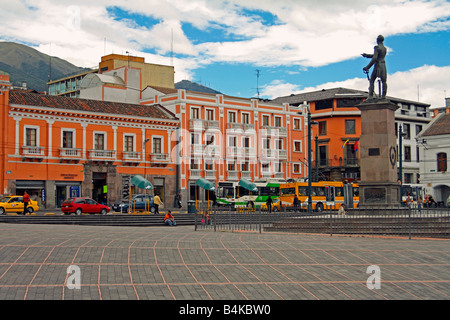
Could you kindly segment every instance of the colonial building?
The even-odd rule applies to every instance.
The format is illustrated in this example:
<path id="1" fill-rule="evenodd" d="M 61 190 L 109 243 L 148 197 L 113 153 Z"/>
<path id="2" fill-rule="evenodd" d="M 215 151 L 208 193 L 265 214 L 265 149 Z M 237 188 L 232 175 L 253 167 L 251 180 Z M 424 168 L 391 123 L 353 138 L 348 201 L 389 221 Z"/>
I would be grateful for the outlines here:
<path id="1" fill-rule="evenodd" d="M 22 194 L 25 190 L 40 201 L 44 208 L 57 208 L 64 199 L 73 196 L 89 196 L 96 200 L 110 204 L 121 198 L 127 190 L 131 175 L 139 174 L 147 178 L 156 188 L 163 198 L 173 198 L 175 194 L 175 160 L 170 157 L 170 153 L 176 143 L 170 139 L 180 123 L 174 114 L 158 104 L 141 105 L 43 95 L 5 88 L 0 94 L 0 117 L 2 132 L 0 139 L 0 164 L 2 168 L 0 175 L 0 191 L 5 194 Z"/>
<path id="2" fill-rule="evenodd" d="M 313 128 L 314 145 L 313 151 L 317 160 L 313 165 L 313 172 L 318 171 L 319 180 L 343 180 L 352 181 L 360 179 L 359 144 L 359 139 L 361 132 L 360 112 L 356 105 L 362 103 L 368 96 L 368 92 L 344 88 L 334 88 L 276 98 L 271 102 L 278 103 L 288 103 L 294 106 L 307 102 L 310 106 L 312 119 L 318 123 Z M 415 138 L 420 132 L 432 119 L 432 114 L 429 109 L 429 104 L 392 97 L 386 97 L 392 102 L 398 105 L 399 109 L 395 112 L 396 130 L 397 138 L 400 127 L 404 133 L 402 151 L 403 183 L 418 183 L 420 179 L 419 167 L 420 159 L 417 142 Z"/>
<path id="3" fill-rule="evenodd" d="M 256 99 L 241 98 L 219 94 L 211 94 L 156 87 L 148 87 L 142 93 L 142 105 L 160 104 L 176 115 L 180 120 L 180 128 L 178 133 L 180 170 L 179 175 L 180 189 L 186 198 L 194 199 L 196 194 L 200 193 L 195 184 L 197 179 L 204 178 L 213 182 L 220 189 L 221 185 L 237 182 L 242 178 L 253 182 L 260 181 L 283 181 L 305 177 L 305 153 L 305 119 L 302 108 L 293 107 L 288 104 L 278 104 Z"/>
<path id="4" fill-rule="evenodd" d="M 448 155 L 450 155 L 450 113 L 439 113 L 428 126 L 424 127 L 423 131 L 417 136 L 417 141 L 419 146 L 421 162 L 420 163 L 421 181 L 425 186 L 426 194 L 431 194 L 437 202 L 445 202 L 450 195 L 450 174 L 448 170 Z"/>

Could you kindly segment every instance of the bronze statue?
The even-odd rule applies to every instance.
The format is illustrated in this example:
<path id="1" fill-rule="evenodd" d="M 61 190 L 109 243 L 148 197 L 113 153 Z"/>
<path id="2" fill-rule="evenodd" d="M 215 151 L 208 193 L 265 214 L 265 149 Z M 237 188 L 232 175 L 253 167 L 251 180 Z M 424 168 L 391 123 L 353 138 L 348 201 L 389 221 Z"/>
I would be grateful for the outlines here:
<path id="1" fill-rule="evenodd" d="M 385 58 L 387 51 L 383 43 L 384 38 L 381 34 L 377 38 L 377 46 L 374 47 L 374 54 L 369 54 L 363 53 L 362 56 L 366 58 L 371 58 L 371 60 L 367 66 L 363 68 L 364 72 L 366 73 L 370 83 L 369 88 L 369 99 L 373 98 L 374 92 L 374 83 L 377 77 L 381 79 L 382 85 L 382 89 L 380 93 L 381 98 L 385 100 L 387 89 L 387 73 L 386 69 Z M 368 74 L 369 70 L 374 64 L 374 68 L 370 77 L 370 80 Z"/>

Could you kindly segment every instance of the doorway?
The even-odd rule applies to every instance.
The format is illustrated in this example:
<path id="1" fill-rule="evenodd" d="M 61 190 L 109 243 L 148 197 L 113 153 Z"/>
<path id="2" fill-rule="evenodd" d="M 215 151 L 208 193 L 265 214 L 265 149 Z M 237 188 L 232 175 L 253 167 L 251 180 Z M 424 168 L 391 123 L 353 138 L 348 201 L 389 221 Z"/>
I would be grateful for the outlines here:
<path id="1" fill-rule="evenodd" d="M 107 204 L 107 175 L 106 173 L 102 173 L 94 172 L 93 175 L 93 183 L 92 198 L 96 201 L 101 204 Z"/>

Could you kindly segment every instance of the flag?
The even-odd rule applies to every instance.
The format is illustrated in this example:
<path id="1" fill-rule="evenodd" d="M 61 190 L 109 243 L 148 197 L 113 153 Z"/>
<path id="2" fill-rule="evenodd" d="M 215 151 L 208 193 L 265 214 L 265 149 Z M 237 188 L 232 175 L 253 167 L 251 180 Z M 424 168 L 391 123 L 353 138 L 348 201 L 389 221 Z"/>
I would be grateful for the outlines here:
<path id="1" fill-rule="evenodd" d="M 347 139 L 344 143 L 342 147 L 343 149 L 349 141 L 349 139 Z"/>
<path id="2" fill-rule="evenodd" d="M 358 142 L 356 141 L 353 146 L 353 148 L 355 152 L 358 151 Z"/>

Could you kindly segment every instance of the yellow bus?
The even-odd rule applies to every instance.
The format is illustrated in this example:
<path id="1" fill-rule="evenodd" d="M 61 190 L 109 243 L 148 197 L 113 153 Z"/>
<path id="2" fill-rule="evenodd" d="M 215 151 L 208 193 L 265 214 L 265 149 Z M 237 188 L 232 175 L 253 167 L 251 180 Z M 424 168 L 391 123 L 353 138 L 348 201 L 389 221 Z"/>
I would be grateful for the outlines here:
<path id="1" fill-rule="evenodd" d="M 333 209 L 338 210 L 340 206 L 344 203 L 344 194 L 348 193 L 351 198 L 351 201 L 353 208 L 357 208 L 359 201 L 359 189 L 358 184 L 353 183 L 346 187 L 343 182 L 335 181 L 322 181 L 318 182 L 311 182 L 312 198 L 312 210 L 320 212 L 326 209 Z M 294 196 L 297 196 L 300 201 L 300 208 L 306 210 L 308 207 L 308 182 L 295 182 L 291 183 L 280 184 L 280 197 L 279 197 L 281 206 L 289 207 L 293 206 Z"/>

